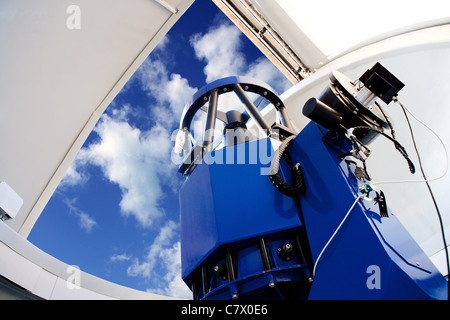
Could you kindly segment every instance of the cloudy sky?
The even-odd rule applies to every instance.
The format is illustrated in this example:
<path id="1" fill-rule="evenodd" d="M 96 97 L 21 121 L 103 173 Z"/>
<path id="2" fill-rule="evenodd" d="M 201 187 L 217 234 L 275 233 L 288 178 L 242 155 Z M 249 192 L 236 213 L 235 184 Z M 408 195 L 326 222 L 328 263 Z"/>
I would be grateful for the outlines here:
<path id="1" fill-rule="evenodd" d="M 145 61 L 104 113 L 84 145 L 39 219 L 28 239 L 43 250 L 69 264 L 78 266 L 84 271 L 113 282 L 140 290 L 189 299 L 192 295 L 181 278 L 178 197 L 178 191 L 183 179 L 177 172 L 177 166 L 171 160 L 174 138 L 173 132 L 177 129 L 183 107 L 196 91 L 207 83 L 226 76 L 237 75 L 251 76 L 266 82 L 280 93 L 289 87 L 289 83 L 272 65 L 210 1 L 197 1 L 180 20 Z"/>

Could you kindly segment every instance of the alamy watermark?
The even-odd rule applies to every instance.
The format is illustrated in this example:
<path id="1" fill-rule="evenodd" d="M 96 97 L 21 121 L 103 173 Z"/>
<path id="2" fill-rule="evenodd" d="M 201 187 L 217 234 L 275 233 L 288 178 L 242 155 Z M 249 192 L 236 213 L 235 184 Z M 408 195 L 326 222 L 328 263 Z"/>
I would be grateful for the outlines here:
<path id="1" fill-rule="evenodd" d="M 66 272 L 68 276 L 66 280 L 66 285 L 67 289 L 72 290 L 76 290 L 81 288 L 81 271 L 79 267 L 75 265 L 71 265 L 67 267 Z"/>
<path id="2" fill-rule="evenodd" d="M 81 8 L 77 5 L 69 5 L 66 9 L 66 13 L 68 16 L 66 20 L 66 27 L 70 30 L 77 30 L 81 29 Z"/>
<path id="3" fill-rule="evenodd" d="M 379 266 L 375 265 L 371 265 L 367 267 L 366 272 L 369 275 L 366 281 L 366 285 L 369 290 L 380 289 L 381 289 L 381 270 Z"/>
<path id="4" fill-rule="evenodd" d="M 171 137 L 171 141 L 175 142 L 171 157 L 171 161 L 178 166 L 184 163 L 189 164 L 194 161 L 196 164 L 205 163 L 209 165 L 214 164 L 258 164 L 262 166 L 261 171 L 262 176 L 268 174 L 270 164 L 280 143 L 276 138 L 269 141 L 266 139 L 256 139 L 254 134 L 249 131 L 240 128 L 229 130 L 223 137 L 221 141 L 215 148 L 211 148 L 213 152 L 206 154 L 204 148 L 200 145 L 195 146 L 195 140 L 193 143 L 188 130 L 178 130 L 174 131 Z M 272 136 L 278 136 L 278 132 L 272 132 Z M 226 148 L 225 152 L 219 151 L 223 148 Z M 206 131 L 204 136 L 208 136 L 208 131 Z"/>

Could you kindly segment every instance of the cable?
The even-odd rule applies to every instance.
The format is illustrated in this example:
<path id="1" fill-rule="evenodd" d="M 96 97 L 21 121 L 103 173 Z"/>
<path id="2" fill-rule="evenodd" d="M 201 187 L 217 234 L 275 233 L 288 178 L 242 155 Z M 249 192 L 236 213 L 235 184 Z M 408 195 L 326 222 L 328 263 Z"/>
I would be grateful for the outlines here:
<path id="1" fill-rule="evenodd" d="M 434 204 L 438 215 L 443 240 L 447 263 L 447 274 L 450 274 L 449 259 L 442 218 L 433 193 L 428 182 L 437 180 L 442 178 L 447 174 L 449 165 L 447 149 L 446 149 L 445 145 L 439 135 L 432 129 L 418 118 L 408 109 L 396 99 L 393 100 L 399 103 L 406 117 L 413 142 L 414 148 L 418 157 L 419 165 L 422 174 L 425 180 L 410 180 L 388 181 L 374 183 L 371 185 L 394 183 L 424 182 L 426 183 Z M 412 128 L 407 115 L 406 111 L 411 114 L 414 118 L 432 132 L 440 141 L 444 149 L 446 157 L 446 166 L 444 172 L 441 176 L 431 179 L 427 179 L 423 169 L 421 159 L 416 144 Z M 356 204 L 363 195 L 359 195 L 354 202 L 334 232 L 321 251 L 313 267 L 313 279 L 315 276 L 316 268 L 321 257 L 354 208 Z M 397 148 L 408 161 L 408 164 L 410 164 L 409 158 L 401 145 L 392 138 L 384 134 L 383 135 L 393 141 Z M 360 127 L 358 129 L 370 129 L 372 128 Z M 413 171 L 411 165 L 409 170 Z"/>
<path id="2" fill-rule="evenodd" d="M 445 168 L 443 173 L 440 176 L 428 179 L 429 178 L 425 178 L 422 180 L 403 180 L 385 181 L 381 181 L 373 183 L 374 185 L 381 184 L 407 183 L 419 183 L 435 181 L 441 179 L 447 174 L 449 166 L 449 158 L 447 150 L 443 141 L 439 135 L 430 127 L 422 121 L 407 108 L 402 104 L 400 102 L 397 98 L 394 98 L 395 103 L 396 102 L 404 109 L 416 120 L 429 130 L 429 131 L 435 135 L 440 142 L 443 148 L 445 154 L 446 162 Z"/>
<path id="3" fill-rule="evenodd" d="M 379 109 L 383 115 L 384 118 L 389 127 L 390 131 L 391 131 L 391 135 L 393 139 L 396 139 L 396 135 L 394 127 L 390 119 L 382 107 L 375 101 L 375 104 Z"/>
<path id="4" fill-rule="evenodd" d="M 327 242 L 321 251 L 314 265 L 313 270 L 313 279 L 315 275 L 315 271 L 319 261 L 322 255 L 330 243 L 333 239 L 344 223 L 349 215 L 350 214 L 357 203 L 362 196 L 360 194 L 355 200 L 354 202 L 344 217 L 341 222 L 336 229 L 333 234 Z"/>
<path id="5" fill-rule="evenodd" d="M 447 274 L 450 275 L 450 266 L 448 250 L 445 235 L 443 222 L 441 214 L 435 198 L 430 186 L 429 182 L 438 180 L 443 178 L 447 174 L 449 166 L 449 158 L 447 150 L 443 141 L 441 138 L 434 130 L 421 120 L 404 105 L 399 101 L 397 97 L 393 97 L 393 101 L 399 104 L 405 116 L 411 136 L 414 148 L 418 158 L 419 166 L 424 180 L 407 180 L 387 181 L 383 181 L 372 183 L 372 185 L 386 184 L 403 183 L 421 183 L 425 182 L 431 197 L 437 213 L 443 241 L 445 254 L 446 258 Z M 425 174 L 420 156 L 415 139 L 411 124 L 408 117 L 407 112 L 416 120 L 434 134 L 440 142 L 444 150 L 445 156 L 445 163 L 446 161 L 444 172 L 439 176 L 434 178 L 428 179 Z M 389 138 L 386 134 L 385 136 Z"/>
<path id="6" fill-rule="evenodd" d="M 375 128 L 362 126 L 357 126 L 359 127 L 352 127 L 351 130 L 353 129 L 353 131 L 358 130 L 374 131 L 385 137 L 393 142 L 395 147 L 405 159 L 407 162 L 411 173 L 415 174 L 415 167 L 411 160 L 410 159 L 404 147 L 395 139 L 382 131 Z M 355 138 L 354 138 L 360 145 L 365 147 L 366 148 L 360 141 Z"/>
<path id="7" fill-rule="evenodd" d="M 435 198 L 430 186 L 429 181 L 426 177 L 422 164 L 421 159 L 416 143 L 414 135 L 406 110 L 417 120 L 428 128 L 434 133 L 432 129 L 427 126 L 410 112 L 398 99 L 394 99 L 401 107 L 406 119 L 412 139 L 413 145 L 417 155 L 421 172 L 424 179 L 427 187 L 430 194 L 438 216 L 441 232 L 443 240 L 445 255 L 446 257 L 447 275 L 450 275 L 450 267 L 449 258 L 446 240 L 445 235 L 443 222 L 441 214 Z M 446 151 L 447 161 L 446 172 L 448 168 L 448 156 Z M 438 135 L 439 139 L 443 145 L 442 141 Z M 445 145 L 444 148 L 445 150 Z"/>
<path id="8" fill-rule="evenodd" d="M 271 162 L 269 170 L 269 178 L 272 183 L 277 190 L 286 195 L 294 198 L 305 191 L 305 186 L 303 174 L 299 163 L 293 164 L 291 160 L 289 160 L 288 164 L 291 168 L 292 186 L 285 182 L 279 174 L 278 171 L 279 170 L 281 157 L 286 156 L 287 148 L 289 144 L 296 136 L 294 135 L 285 139 L 280 146 L 276 152 Z"/>

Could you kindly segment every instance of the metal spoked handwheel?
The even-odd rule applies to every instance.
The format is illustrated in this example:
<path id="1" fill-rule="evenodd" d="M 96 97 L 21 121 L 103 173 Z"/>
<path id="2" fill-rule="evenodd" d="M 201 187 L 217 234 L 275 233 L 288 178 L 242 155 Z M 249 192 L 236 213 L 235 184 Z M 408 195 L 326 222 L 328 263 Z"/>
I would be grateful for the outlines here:
<path id="1" fill-rule="evenodd" d="M 257 108 L 247 95 L 247 92 L 256 94 L 268 100 L 276 109 L 281 114 L 282 120 L 282 125 L 278 125 L 277 129 L 282 130 L 286 133 L 293 134 L 292 126 L 283 103 L 271 87 L 265 83 L 255 79 L 247 77 L 233 76 L 217 80 L 203 87 L 196 92 L 189 103 L 185 106 L 180 123 L 180 129 L 177 136 L 177 141 L 176 152 L 180 153 L 182 147 L 188 140 L 191 123 L 197 111 L 202 110 L 207 112 L 203 144 L 198 144 L 193 147 L 185 148 L 186 157 L 179 169 L 179 171 L 185 175 L 189 175 L 206 153 L 212 150 L 213 144 L 215 124 L 216 118 L 224 122 L 227 128 L 233 128 L 241 126 L 245 126 L 249 119 L 253 119 L 258 126 L 270 137 L 273 133 L 274 128 L 268 124 Z M 219 95 L 234 92 L 243 104 L 245 110 L 245 114 L 235 110 L 225 113 L 218 110 Z M 208 107 L 204 106 L 208 102 Z"/>

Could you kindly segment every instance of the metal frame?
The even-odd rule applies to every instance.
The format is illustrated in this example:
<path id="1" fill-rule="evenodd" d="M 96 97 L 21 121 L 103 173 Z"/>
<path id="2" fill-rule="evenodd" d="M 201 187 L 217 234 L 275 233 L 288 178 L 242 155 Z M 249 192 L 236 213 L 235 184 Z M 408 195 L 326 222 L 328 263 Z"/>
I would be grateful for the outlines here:
<path id="1" fill-rule="evenodd" d="M 203 144 L 197 144 L 187 152 L 178 171 L 185 175 L 189 175 L 207 152 L 212 151 L 213 146 L 215 123 L 216 118 L 226 123 L 227 119 L 223 112 L 218 111 L 218 105 L 219 95 L 231 92 L 235 93 L 243 104 L 246 111 L 259 127 L 270 137 L 274 134 L 272 127 L 265 119 L 246 93 L 247 92 L 255 93 L 267 99 L 281 115 L 283 125 L 277 125 L 277 129 L 281 132 L 291 132 L 294 130 L 284 105 L 276 92 L 267 84 L 254 78 L 238 76 L 232 76 L 214 81 L 198 90 L 184 108 L 180 123 L 180 130 L 189 132 L 192 121 L 196 113 L 200 109 L 207 112 L 205 128 L 205 134 Z M 204 106 L 209 100 L 209 104 L 208 109 Z"/>

